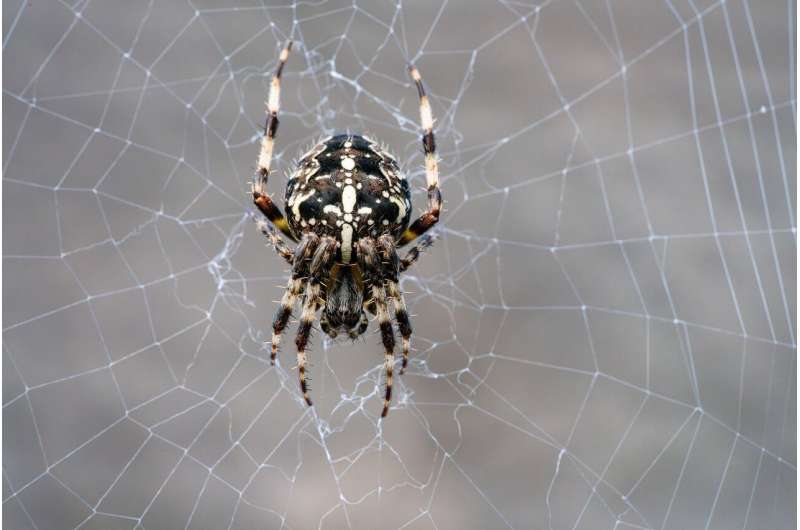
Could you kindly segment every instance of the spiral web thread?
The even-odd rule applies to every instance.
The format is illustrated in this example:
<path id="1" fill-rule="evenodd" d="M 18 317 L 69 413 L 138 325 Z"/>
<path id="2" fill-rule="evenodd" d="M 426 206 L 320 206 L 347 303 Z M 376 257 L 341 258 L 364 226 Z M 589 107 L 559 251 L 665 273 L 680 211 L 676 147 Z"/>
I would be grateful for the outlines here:
<path id="1" fill-rule="evenodd" d="M 23 0 L 5 5 L 4 266 L 3 519 L 8 528 L 632 528 L 792 528 L 796 519 L 795 402 L 795 7 L 793 1 L 569 1 L 472 3 L 296 2 L 39 2 Z M 389 418 L 379 421 L 383 361 L 377 335 L 353 344 L 316 337 L 311 353 L 313 410 L 299 398 L 290 337 L 275 368 L 269 365 L 269 324 L 288 271 L 255 227 L 247 193 L 264 119 L 263 104 L 279 48 L 290 36 L 297 43 L 286 71 L 271 193 L 280 200 L 292 158 L 318 136 L 344 130 L 371 132 L 394 150 L 412 182 L 416 214 L 424 208 L 424 170 L 414 88 L 405 71 L 409 62 L 420 67 L 434 108 L 445 208 L 437 242 L 402 279 L 415 329 L 410 371 L 398 381 Z"/>

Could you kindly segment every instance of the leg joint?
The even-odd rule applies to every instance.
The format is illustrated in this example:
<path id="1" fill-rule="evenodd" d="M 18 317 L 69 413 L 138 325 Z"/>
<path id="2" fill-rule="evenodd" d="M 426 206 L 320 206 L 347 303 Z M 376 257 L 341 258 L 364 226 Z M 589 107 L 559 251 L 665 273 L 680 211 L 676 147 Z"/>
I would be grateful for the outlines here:
<path id="1" fill-rule="evenodd" d="M 432 130 L 423 134 L 422 139 L 425 154 L 431 154 L 435 152 L 436 148 L 434 134 Z"/>
<path id="2" fill-rule="evenodd" d="M 265 129 L 265 133 L 268 138 L 274 138 L 277 132 L 279 124 L 279 120 L 277 116 L 277 112 L 270 112 Z"/>

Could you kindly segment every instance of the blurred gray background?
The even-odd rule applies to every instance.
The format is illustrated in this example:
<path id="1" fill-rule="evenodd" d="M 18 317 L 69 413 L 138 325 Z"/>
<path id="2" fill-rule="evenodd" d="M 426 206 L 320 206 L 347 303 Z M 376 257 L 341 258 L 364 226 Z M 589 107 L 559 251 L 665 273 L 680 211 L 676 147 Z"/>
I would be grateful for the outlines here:
<path id="1" fill-rule="evenodd" d="M 796 527 L 796 462 L 795 3 L 781 0 L 403 1 L 240 1 L 6 0 L 4 6 L 4 107 L 3 524 L 7 529 L 573 529 L 786 529 Z M 248 182 L 254 167 L 267 90 L 280 45 L 290 35 L 298 43 L 286 69 L 273 195 L 280 198 L 293 159 L 318 136 L 336 131 L 368 131 L 394 149 L 412 182 L 417 212 L 425 205 L 416 95 L 404 68 L 411 60 L 422 70 L 436 117 L 446 209 L 438 242 L 403 279 L 415 327 L 413 359 L 387 420 L 379 423 L 382 354 L 376 334 L 354 344 L 325 341 L 317 331 L 311 353 L 313 411 L 299 401 L 291 327 L 277 368 L 270 368 L 265 344 L 287 271 L 249 217 Z"/>

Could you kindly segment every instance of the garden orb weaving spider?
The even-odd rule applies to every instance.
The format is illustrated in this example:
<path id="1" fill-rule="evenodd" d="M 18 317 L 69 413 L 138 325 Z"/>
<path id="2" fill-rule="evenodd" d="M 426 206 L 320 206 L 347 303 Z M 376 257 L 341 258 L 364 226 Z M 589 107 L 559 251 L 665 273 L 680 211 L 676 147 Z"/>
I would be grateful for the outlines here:
<path id="1" fill-rule="evenodd" d="M 344 331 L 353 339 L 367 331 L 368 323 L 365 311 L 376 314 L 385 351 L 384 366 L 386 381 L 382 418 L 387 414 L 392 394 L 395 338 L 389 308 L 391 302 L 402 341 L 402 374 L 407 365 L 412 328 L 397 278 L 417 260 L 421 251 L 432 243 L 431 235 L 425 236 L 400 259 L 397 248 L 416 240 L 438 222 L 442 204 L 437 165 L 431 108 L 418 71 L 412 66 L 409 70 L 419 95 L 429 210 L 409 225 L 411 210 L 409 186 L 395 160 L 374 141 L 362 135 L 340 134 L 322 140 L 300 159 L 287 184 L 285 216 L 266 192 L 275 136 L 277 131 L 281 74 L 292 46 L 290 40 L 283 49 L 271 83 L 267 105 L 267 120 L 252 189 L 253 202 L 271 223 L 259 222 L 262 232 L 269 237 L 278 253 L 291 265 L 291 277 L 273 321 L 271 360 L 274 364 L 282 335 L 297 301 L 302 298 L 302 310 L 296 341 L 300 388 L 307 404 L 311 406 L 306 379 L 306 349 L 317 311 L 322 310 L 321 329 L 333 338 Z M 272 226 L 298 245 L 292 250 Z"/>

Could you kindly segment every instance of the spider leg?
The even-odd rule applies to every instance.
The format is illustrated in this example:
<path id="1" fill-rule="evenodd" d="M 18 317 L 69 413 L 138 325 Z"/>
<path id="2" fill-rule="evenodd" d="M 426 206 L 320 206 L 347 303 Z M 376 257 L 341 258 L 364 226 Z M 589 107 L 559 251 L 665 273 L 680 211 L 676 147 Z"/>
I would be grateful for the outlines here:
<path id="1" fill-rule="evenodd" d="M 387 417 L 392 395 L 393 381 L 393 369 L 395 357 L 394 352 L 395 339 L 390 317 L 386 301 L 386 293 L 382 285 L 372 285 L 372 294 L 376 303 L 377 313 L 381 334 L 382 341 L 385 350 L 384 361 L 384 368 L 386 375 L 386 382 L 385 393 L 381 417 Z"/>
<path id="2" fill-rule="evenodd" d="M 402 292 L 397 282 L 389 280 L 386 283 L 386 288 L 388 295 L 392 300 L 394 304 L 395 318 L 397 322 L 399 331 L 402 337 L 402 364 L 399 374 L 403 375 L 408 364 L 410 347 L 410 339 L 413 331 L 407 311 Z"/>
<path id="3" fill-rule="evenodd" d="M 436 236 L 432 234 L 428 234 L 420 239 L 418 243 L 409 249 L 405 256 L 400 261 L 400 273 L 404 272 L 412 266 L 420 257 L 422 252 L 433 245 L 436 239 Z"/>
<path id="4" fill-rule="evenodd" d="M 271 345 L 271 364 L 274 365 L 283 332 L 289 321 L 296 301 L 302 293 L 305 285 L 304 277 L 308 272 L 308 261 L 316 249 L 319 243 L 319 237 L 312 232 L 307 232 L 298 245 L 292 257 L 293 265 L 292 276 L 282 297 L 280 305 L 273 319 L 273 331 Z"/>
<path id="5" fill-rule="evenodd" d="M 371 302 L 374 306 L 378 321 L 385 353 L 384 358 L 384 368 L 386 375 L 386 386 L 381 417 L 386 417 L 392 397 L 395 337 L 387 304 L 387 298 L 383 277 L 386 269 L 381 259 L 383 251 L 383 239 L 379 241 L 377 247 L 373 238 L 364 238 L 358 241 L 358 255 L 360 264 L 371 289 Z"/>
<path id="6" fill-rule="evenodd" d="M 402 340 L 402 351 L 403 355 L 400 376 L 404 373 L 408 363 L 410 344 L 410 338 L 412 334 L 412 328 L 402 293 L 399 286 L 398 279 L 401 266 L 401 261 L 397 254 L 393 238 L 386 233 L 378 239 L 378 245 L 383 263 L 384 283 L 387 295 L 393 302 L 395 317 Z"/>
<path id="7" fill-rule="evenodd" d="M 262 219 L 257 219 L 256 222 L 258 229 L 268 238 L 278 254 L 286 260 L 289 265 L 293 265 L 294 261 L 294 253 L 280 236 L 275 231 L 274 227 Z"/>
<path id="8" fill-rule="evenodd" d="M 281 210 L 271 199 L 267 193 L 267 185 L 272 158 L 275 137 L 279 124 L 278 115 L 280 100 L 280 83 L 282 72 L 292 46 L 292 41 L 288 41 L 281 52 L 276 70 L 272 78 L 267 104 L 267 120 L 265 128 L 265 134 L 262 140 L 257 170 L 254 176 L 251 190 L 254 203 L 262 213 L 269 219 L 272 224 L 293 241 L 297 240 Z"/>
<path id="9" fill-rule="evenodd" d="M 438 222 L 442 204 L 442 196 L 439 186 L 438 163 L 436 157 L 435 139 L 433 129 L 433 121 L 430 103 L 424 89 L 419 71 L 413 66 L 409 68 L 410 74 L 416 85 L 420 102 L 420 111 L 421 123 L 424 133 L 422 137 L 423 148 L 425 155 L 425 165 L 428 200 L 428 210 L 413 222 L 404 232 L 397 243 L 402 246 L 412 241 L 426 232 Z"/>
<path id="10" fill-rule="evenodd" d="M 311 333 L 317 309 L 323 304 L 320 296 L 321 288 L 321 280 L 325 272 L 329 270 L 334 260 L 337 243 L 334 238 L 324 238 L 316 248 L 310 268 L 310 274 L 296 339 L 298 368 L 301 392 L 308 406 L 312 406 L 312 402 L 308 394 L 308 387 L 306 377 L 306 366 L 307 362 L 306 349 Z"/>

